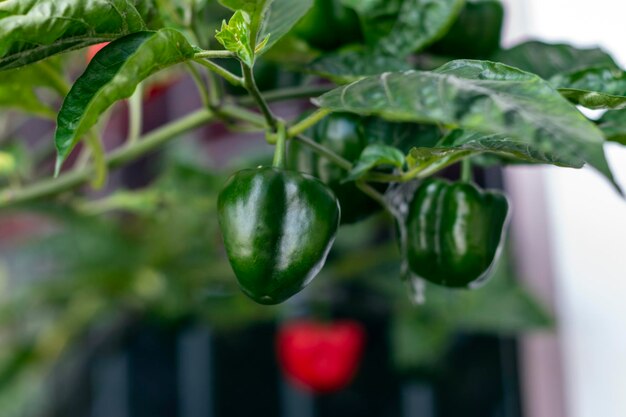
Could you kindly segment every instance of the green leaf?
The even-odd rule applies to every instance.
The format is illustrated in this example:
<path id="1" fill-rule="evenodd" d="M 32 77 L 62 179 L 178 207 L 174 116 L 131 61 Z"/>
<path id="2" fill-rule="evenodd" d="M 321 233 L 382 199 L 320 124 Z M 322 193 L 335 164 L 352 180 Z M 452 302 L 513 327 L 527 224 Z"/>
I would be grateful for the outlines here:
<path id="1" fill-rule="evenodd" d="M 225 20 L 222 23 L 221 30 L 216 33 L 216 39 L 229 51 L 233 52 L 249 67 L 254 66 L 255 51 L 252 45 L 251 38 L 250 17 L 245 11 L 237 10 L 227 24 Z"/>
<path id="2" fill-rule="evenodd" d="M 268 50 L 285 35 L 307 12 L 313 4 L 313 0 L 219 0 L 221 4 L 235 11 L 241 10 L 249 14 L 251 18 L 250 26 L 251 30 L 250 41 L 251 50 L 255 50 L 259 44 L 265 43 L 263 50 L 256 52 L 259 54 Z"/>
<path id="3" fill-rule="evenodd" d="M 420 173 L 437 171 L 441 168 L 448 166 L 465 158 L 466 157 L 479 152 L 477 151 L 453 148 L 439 148 L 441 147 L 431 148 L 417 147 L 410 150 L 406 158 L 408 167 L 411 170 L 415 169 L 414 173 Z"/>
<path id="4" fill-rule="evenodd" d="M 538 147 L 529 147 L 527 143 L 521 142 L 502 134 L 486 134 L 470 131 L 457 129 L 451 132 L 437 144 L 437 149 L 450 149 L 470 151 L 473 153 L 490 153 L 505 158 L 528 163 L 545 163 L 564 167 L 581 168 L 584 164 L 584 160 L 574 155 L 559 155 L 548 152 L 544 152 Z"/>
<path id="5" fill-rule="evenodd" d="M 366 115 L 376 115 L 392 121 L 409 121 L 438 124 L 466 129 L 486 134 L 502 134 L 538 152 L 557 155 L 559 159 L 566 160 L 578 158 L 589 163 L 607 177 L 618 189 L 605 157 L 603 147 L 604 140 L 600 131 L 546 82 L 537 76 L 502 64 L 482 61 L 458 60 L 449 63 L 432 72 L 420 71 L 409 71 L 402 73 L 386 73 L 376 77 L 370 77 L 330 91 L 316 100 L 316 104 L 333 111 L 351 112 Z"/>
<path id="6" fill-rule="evenodd" d="M 576 104 L 592 109 L 621 109 L 626 108 L 626 72 L 620 69 L 609 67 L 596 67 L 563 74 L 558 74 L 550 79 L 551 84 L 567 99 Z"/>
<path id="7" fill-rule="evenodd" d="M 405 59 L 390 55 L 371 49 L 355 49 L 353 48 L 324 55 L 310 65 L 310 71 L 330 80 L 338 84 L 345 84 L 372 75 L 379 74 L 386 71 L 399 71 L 412 69 Z"/>
<path id="8" fill-rule="evenodd" d="M 355 164 L 353 168 L 347 176 L 345 181 L 356 180 L 364 175 L 373 168 L 381 166 L 390 166 L 398 168 L 402 168 L 405 162 L 405 158 L 402 152 L 396 148 L 390 146 L 378 144 L 373 144 L 367 146 L 362 152 Z"/>
<path id="9" fill-rule="evenodd" d="M 626 110 L 622 110 L 618 111 L 607 111 L 598 121 L 598 126 L 604 134 L 607 140 L 626 145 Z"/>
<path id="10" fill-rule="evenodd" d="M 403 57 L 420 50 L 442 37 L 447 31 L 458 15 L 464 3 L 464 0 L 372 0 L 365 1 L 359 0 L 343 0 L 344 5 L 352 8 L 359 14 L 368 42 L 391 55 Z"/>
<path id="11" fill-rule="evenodd" d="M 156 32 L 141 32 L 129 35 L 110 44 L 98 53 L 81 76 L 76 82 L 67 96 L 58 115 L 55 142 L 57 149 L 57 170 L 76 144 L 96 123 L 100 115 L 116 101 L 130 97 L 139 83 L 160 70 L 175 64 L 191 59 L 194 55 L 194 49 L 186 40 L 182 34 L 172 29 L 163 29 Z"/>
<path id="12" fill-rule="evenodd" d="M 146 30 L 147 26 L 141 13 L 147 13 L 151 8 L 151 2 L 144 0 L 16 0 L 12 1 L 0 1 L 0 70 L 23 66 L 58 53 L 82 48 L 94 44 L 110 41 L 134 32 Z"/>
<path id="13" fill-rule="evenodd" d="M 603 66 L 613 68 L 619 67 L 608 53 L 599 48 L 580 49 L 566 44 L 550 44 L 537 41 L 528 41 L 507 50 L 498 51 L 491 59 L 539 75 L 546 80 L 560 73 L 566 73 L 590 67 Z"/>
<path id="14" fill-rule="evenodd" d="M 504 9 L 501 0 L 467 0 L 459 16 L 445 36 L 433 45 L 430 50 L 437 54 L 462 58 L 486 59 L 492 56 L 500 47 L 501 34 L 504 15 Z"/>
<path id="15" fill-rule="evenodd" d="M 0 73 L 0 108 L 9 108 L 16 109 L 30 114 L 47 118 L 54 119 L 56 112 L 50 106 L 45 104 L 37 94 L 37 90 L 42 88 L 59 93 L 65 94 L 63 83 L 60 68 L 53 63 L 48 61 L 44 62 L 40 62 L 28 67 L 8 70 Z"/>

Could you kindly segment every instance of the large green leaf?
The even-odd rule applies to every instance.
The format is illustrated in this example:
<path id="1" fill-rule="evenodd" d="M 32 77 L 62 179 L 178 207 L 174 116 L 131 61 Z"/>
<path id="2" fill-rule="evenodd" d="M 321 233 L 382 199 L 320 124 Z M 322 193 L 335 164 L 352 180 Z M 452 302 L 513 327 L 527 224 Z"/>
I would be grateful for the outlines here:
<path id="1" fill-rule="evenodd" d="M 157 32 L 141 32 L 129 35 L 110 44 L 98 53 L 72 88 L 65 100 L 58 116 L 55 140 L 58 154 L 57 170 L 76 144 L 96 123 L 100 115 L 116 101 L 130 97 L 139 83 L 159 70 L 192 58 L 194 54 L 194 49 L 180 32 L 173 29 L 163 29 Z"/>
<path id="2" fill-rule="evenodd" d="M 411 68 L 405 59 L 400 58 L 396 56 L 385 54 L 372 49 L 354 49 L 352 48 L 325 55 L 312 63 L 309 69 L 314 73 L 323 77 L 329 79 L 338 84 L 342 84 L 349 83 L 367 76 L 379 74 L 388 71 L 398 71 L 407 70 Z"/>
<path id="3" fill-rule="evenodd" d="M 501 33 L 504 15 L 504 9 L 501 0 L 467 0 L 463 9 L 455 22 L 445 36 L 433 45 L 431 49 L 435 53 L 454 57 L 484 59 L 488 58 L 500 47 Z"/>
<path id="4" fill-rule="evenodd" d="M 566 73 L 590 67 L 602 66 L 614 68 L 618 67 L 610 55 L 600 48 L 581 49 L 565 44 L 551 44 L 538 41 L 528 41 L 507 50 L 500 51 L 493 56 L 493 60 L 537 74 L 543 78 L 548 79 L 559 73 Z"/>
<path id="5" fill-rule="evenodd" d="M 146 30 L 145 16 L 152 9 L 151 2 L 147 0 L 0 0 L 0 70 L 22 66 L 61 52 L 77 49 L 90 45 L 113 40 L 130 33 Z"/>
<path id="6" fill-rule="evenodd" d="M 368 42 L 391 54 L 403 56 L 422 49 L 442 37 L 459 14 L 465 0 L 366 0 L 342 0 L 343 4 L 354 9 L 361 19 Z"/>
<path id="7" fill-rule="evenodd" d="M 615 184 L 604 154 L 602 133 L 575 108 L 556 92 L 548 83 L 537 76 L 502 64 L 482 61 L 460 60 L 451 62 L 432 72 L 418 71 L 409 71 L 401 73 L 387 73 L 374 77 L 370 77 L 330 91 L 316 100 L 317 105 L 335 111 L 351 112 L 366 115 L 376 115 L 393 121 L 409 121 L 439 124 L 466 129 L 487 134 L 501 134 L 540 153 L 556 155 L 560 160 L 581 159 L 591 164 Z"/>
<path id="8" fill-rule="evenodd" d="M 565 97 L 572 102 L 593 109 L 621 109 L 626 108 L 626 72 L 620 69 L 608 67 L 597 67 L 556 75 L 550 79 L 551 84 Z"/>
<path id="9" fill-rule="evenodd" d="M 0 76 L 0 108 L 13 108 L 34 115 L 41 116 L 47 118 L 54 118 L 56 112 L 50 106 L 43 102 L 37 94 L 38 88 L 43 88 L 64 94 L 63 87 L 59 85 L 60 71 L 59 67 L 52 63 L 47 61 L 37 63 L 29 67 L 13 69 L 2 72 Z"/>
<path id="10" fill-rule="evenodd" d="M 221 4 L 235 11 L 242 10 L 248 13 L 251 17 L 251 47 L 253 51 L 258 44 L 269 36 L 268 42 L 265 46 L 264 50 L 268 50 L 285 35 L 307 12 L 313 4 L 313 0 L 219 0 Z"/>
<path id="11" fill-rule="evenodd" d="M 458 129 L 451 132 L 436 145 L 435 149 L 453 150 L 460 151 L 469 151 L 472 153 L 490 153 L 504 158 L 527 163 L 544 163 L 567 167 L 580 168 L 584 165 L 585 161 L 576 155 L 561 155 L 549 152 L 545 152 L 537 147 L 529 147 L 527 143 L 519 141 L 502 134 L 487 134 Z"/>
<path id="12" fill-rule="evenodd" d="M 604 134 L 607 140 L 620 143 L 626 146 L 626 110 L 621 110 L 619 111 L 608 111 L 598 120 L 598 126 Z"/>

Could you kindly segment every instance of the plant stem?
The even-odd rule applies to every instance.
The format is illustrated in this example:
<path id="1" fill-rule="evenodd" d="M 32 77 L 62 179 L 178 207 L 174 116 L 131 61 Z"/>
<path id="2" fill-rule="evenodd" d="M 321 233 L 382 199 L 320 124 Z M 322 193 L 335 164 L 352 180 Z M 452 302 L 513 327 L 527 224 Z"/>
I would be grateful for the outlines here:
<path id="1" fill-rule="evenodd" d="M 141 140 L 118 149 L 110 153 L 105 160 L 106 164 L 109 168 L 114 168 L 136 159 L 161 145 L 185 132 L 198 127 L 214 119 L 215 115 L 207 109 L 202 109 L 161 127 L 145 135 Z M 51 178 L 20 189 L 7 189 L 0 191 L 0 208 L 25 203 L 64 192 L 80 186 L 89 180 L 93 174 L 93 167 L 64 173 L 55 179 Z"/>
<path id="2" fill-rule="evenodd" d="M 466 158 L 461 161 L 461 181 L 466 182 L 471 182 L 472 180 L 472 164 L 470 158 Z"/>
<path id="3" fill-rule="evenodd" d="M 244 82 L 243 78 L 238 76 L 234 74 L 222 67 L 210 61 L 203 59 L 195 59 L 195 63 L 196 62 L 204 66 L 216 74 L 223 78 L 231 84 L 235 86 L 244 86 Z"/>
<path id="4" fill-rule="evenodd" d="M 235 58 L 236 55 L 232 52 L 224 50 L 205 50 L 194 54 L 194 60 L 203 59 L 210 59 L 231 58 Z"/>
<path id="5" fill-rule="evenodd" d="M 206 72 L 209 91 L 209 108 L 213 109 L 217 108 L 220 104 L 222 100 L 222 93 L 221 86 L 216 77 L 214 73 L 208 71 Z"/>
<path id="6" fill-rule="evenodd" d="M 330 90 L 330 87 L 326 86 L 305 86 L 301 87 L 296 87 L 271 90 L 263 92 L 262 95 L 266 102 L 271 102 L 284 101 L 294 99 L 298 99 L 316 97 Z M 247 96 L 237 100 L 237 103 L 243 105 L 250 105 L 255 103 L 254 98 Z"/>
<path id="7" fill-rule="evenodd" d="M 186 65 L 193 80 L 196 85 L 202 101 L 203 107 L 210 108 L 211 106 L 211 100 L 209 97 L 209 93 L 206 86 L 199 73 L 193 64 L 187 61 Z"/>
<path id="8" fill-rule="evenodd" d="M 266 128 L 266 122 L 264 117 L 258 113 L 251 111 L 247 109 L 232 105 L 224 105 L 219 108 L 218 116 L 224 116 L 243 121 L 247 122 L 259 128 L 264 129 Z"/>
<path id="9" fill-rule="evenodd" d="M 348 171 L 352 170 L 353 166 L 351 162 L 311 139 L 303 135 L 298 135 L 293 139 L 300 142 L 310 148 L 317 153 L 324 157 L 328 159 L 344 170 Z"/>
<path id="10" fill-rule="evenodd" d="M 134 93 L 130 98 L 128 103 L 129 125 L 127 142 L 131 144 L 137 141 L 140 137 L 143 123 L 143 110 L 142 106 L 143 102 L 143 83 L 139 83 Z"/>
<path id="11" fill-rule="evenodd" d="M 278 123 L 278 119 L 273 114 L 267 103 L 261 94 L 256 84 L 253 73 L 251 68 L 243 63 L 241 65 L 244 82 L 244 86 L 252 96 L 263 114 L 267 124 L 273 132 L 277 131 Z"/>
<path id="12" fill-rule="evenodd" d="M 319 122 L 332 112 L 326 109 L 318 109 L 307 117 L 303 119 L 288 130 L 288 137 L 290 138 L 298 135 L 304 132 Z"/>
<path id="13" fill-rule="evenodd" d="M 94 174 L 91 181 L 91 185 L 95 190 L 102 188 L 106 182 L 108 170 L 104 148 L 100 137 L 95 130 L 91 130 L 85 137 L 86 142 L 91 150 L 91 155 L 93 160 Z"/>
<path id="14" fill-rule="evenodd" d="M 278 168 L 285 169 L 286 151 L 286 144 L 287 138 L 286 127 L 283 123 L 279 123 L 277 129 L 277 137 L 278 137 L 276 145 L 275 150 L 273 161 L 273 167 Z"/>

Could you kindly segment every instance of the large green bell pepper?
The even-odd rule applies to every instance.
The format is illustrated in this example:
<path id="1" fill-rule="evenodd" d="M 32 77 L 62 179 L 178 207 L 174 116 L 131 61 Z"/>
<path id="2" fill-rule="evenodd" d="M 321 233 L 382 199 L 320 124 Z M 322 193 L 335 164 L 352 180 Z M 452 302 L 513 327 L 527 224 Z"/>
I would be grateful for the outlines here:
<path id="1" fill-rule="evenodd" d="M 416 191 L 410 204 L 407 219 L 407 256 L 410 269 L 416 275 L 436 284 L 451 287 L 464 287 L 476 285 L 487 276 L 502 247 L 509 209 L 507 198 L 497 191 L 483 191 L 469 183 L 451 183 L 442 179 L 433 178 L 423 182 Z"/>
<path id="2" fill-rule="evenodd" d="M 276 304 L 286 300 L 309 284 L 322 267 L 336 235 L 340 219 L 340 209 L 336 198 L 327 186 L 311 176 L 275 168 L 263 167 L 239 171 L 229 178 L 218 198 L 218 217 L 228 257 L 240 286 L 244 293 L 257 302 L 263 304 Z"/>

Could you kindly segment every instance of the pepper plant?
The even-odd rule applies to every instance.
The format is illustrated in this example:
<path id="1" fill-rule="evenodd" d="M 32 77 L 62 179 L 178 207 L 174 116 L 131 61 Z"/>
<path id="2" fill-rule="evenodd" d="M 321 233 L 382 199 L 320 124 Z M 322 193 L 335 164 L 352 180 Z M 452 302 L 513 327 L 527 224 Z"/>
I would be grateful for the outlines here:
<path id="1" fill-rule="evenodd" d="M 216 204 L 226 251 L 242 290 L 258 303 L 280 303 L 305 287 L 321 271 L 340 224 L 358 222 L 378 209 L 387 210 L 397 233 L 403 267 L 401 276 L 416 288 L 422 278 L 443 286 L 472 287 L 487 278 L 504 238 L 509 203 L 501 192 L 480 190 L 472 181 L 472 165 L 547 164 L 570 168 L 593 167 L 620 193 L 604 154 L 604 141 L 624 141 L 626 132 L 626 74 L 605 51 L 531 41 L 504 50 L 499 46 L 504 7 L 496 0 L 219 0 L 15 0 L 0 1 L 0 106 L 57 123 L 53 139 L 56 158 L 54 169 L 24 176 L 19 153 L 7 145 L 0 155 L 0 169 L 6 185 L 0 193 L 0 208 L 40 201 L 79 198 L 83 184 L 98 188 L 107 182 L 107 172 L 136 160 L 190 130 L 213 123 L 251 132 L 276 147 L 273 164 L 239 171 L 228 180 Z M 204 106 L 142 136 L 142 96 L 154 78 L 166 72 L 186 72 L 194 81 Z M 127 143 L 107 152 L 101 139 L 107 116 L 119 101 L 128 99 L 129 131 Z M 312 108 L 298 117 L 285 117 L 272 104 L 289 100 L 312 103 Z M 75 80 L 74 52 L 105 43 Z M 463 166 L 458 185 L 430 179 L 456 163 Z M 268 91 L 261 79 L 263 67 L 277 69 L 279 85 Z M 576 106 L 609 111 L 598 120 L 590 120 Z M 68 160 L 81 144 L 77 162 Z M 45 166 L 46 152 L 35 163 Z"/>

